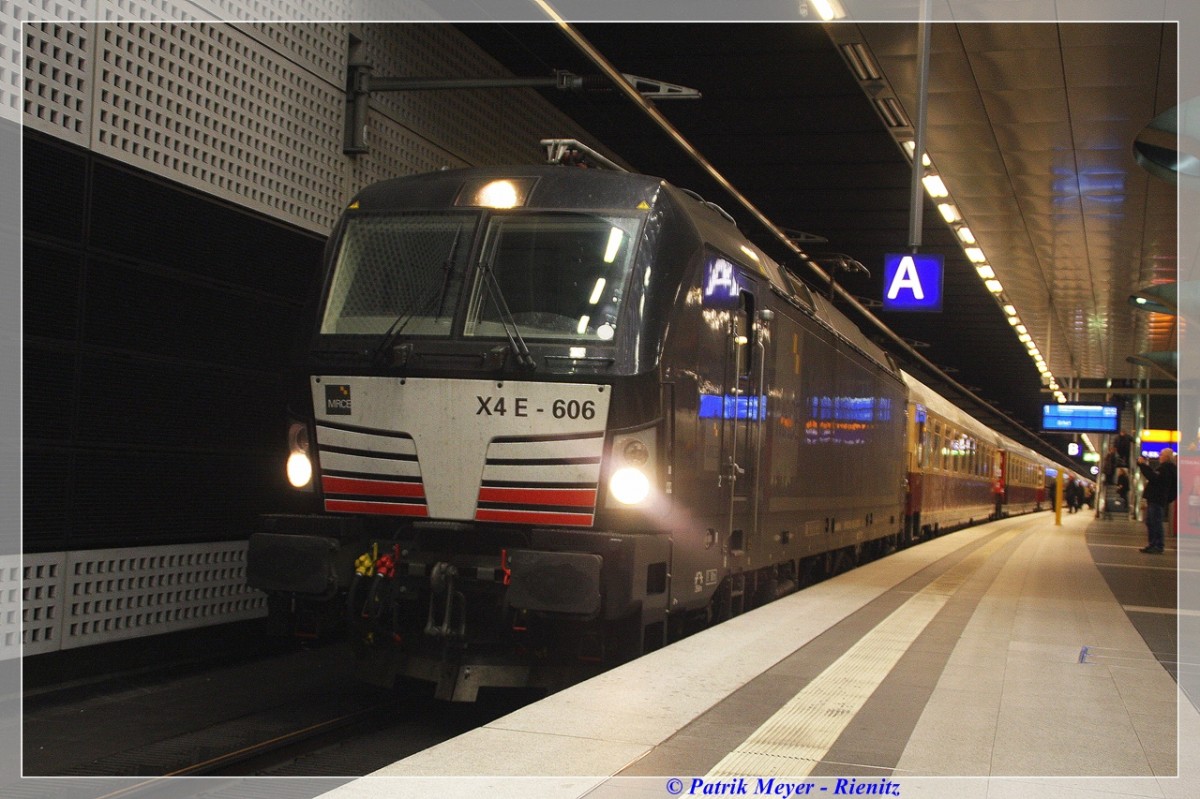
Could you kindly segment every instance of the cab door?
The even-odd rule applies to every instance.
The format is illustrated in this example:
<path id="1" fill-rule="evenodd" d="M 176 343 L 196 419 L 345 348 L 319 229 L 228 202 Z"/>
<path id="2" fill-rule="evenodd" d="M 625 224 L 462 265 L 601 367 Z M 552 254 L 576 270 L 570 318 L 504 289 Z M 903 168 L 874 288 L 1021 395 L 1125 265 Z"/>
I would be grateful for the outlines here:
<path id="1" fill-rule="evenodd" d="M 756 529 L 760 503 L 760 480 L 763 427 L 766 416 L 766 389 L 763 377 L 768 342 L 767 325 L 771 313 L 758 311 L 755 285 L 746 274 L 739 274 L 737 304 L 730 315 L 726 347 L 722 448 L 722 484 L 728 511 L 727 532 L 730 554 L 736 556 L 745 552 Z"/>

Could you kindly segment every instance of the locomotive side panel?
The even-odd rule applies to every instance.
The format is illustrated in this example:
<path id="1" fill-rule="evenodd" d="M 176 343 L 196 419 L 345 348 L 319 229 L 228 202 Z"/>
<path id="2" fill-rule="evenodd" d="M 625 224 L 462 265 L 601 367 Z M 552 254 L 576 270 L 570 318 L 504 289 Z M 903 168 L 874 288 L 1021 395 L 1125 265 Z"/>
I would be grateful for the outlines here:
<path id="1" fill-rule="evenodd" d="M 759 346 L 754 340 L 753 319 L 762 291 L 753 270 L 710 246 L 698 251 L 681 290 L 663 357 L 663 376 L 671 384 L 674 401 L 674 464 L 671 518 L 664 520 L 675 538 L 671 608 L 676 612 L 705 610 L 728 575 L 742 571 L 753 559 L 753 511 L 760 459 L 762 414 L 758 388 L 762 366 Z"/>
<path id="2" fill-rule="evenodd" d="M 763 488 L 767 510 L 763 532 L 766 542 L 776 542 L 775 557 L 802 557 L 897 534 L 902 510 L 902 465 L 898 457 L 903 448 L 904 396 L 902 385 L 876 365 L 868 362 L 846 342 L 837 341 L 831 332 L 792 310 L 790 316 L 781 313 L 775 319 L 775 355 L 769 384 L 767 439 L 769 472 L 764 475 Z"/>

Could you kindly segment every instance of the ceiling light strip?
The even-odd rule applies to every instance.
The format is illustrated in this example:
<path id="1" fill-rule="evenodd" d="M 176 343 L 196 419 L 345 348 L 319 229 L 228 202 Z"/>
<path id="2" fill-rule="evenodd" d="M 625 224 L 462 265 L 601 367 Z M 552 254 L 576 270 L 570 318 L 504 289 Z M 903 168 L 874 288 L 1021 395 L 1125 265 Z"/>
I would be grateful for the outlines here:
<path id="1" fill-rule="evenodd" d="M 1019 342 L 1025 345 L 1044 382 L 1055 392 L 1055 399 L 1060 403 L 1066 402 L 1066 397 L 1058 385 L 1027 328 L 1022 322 L 1013 305 L 1008 302 L 1003 286 L 986 256 L 953 200 L 950 191 L 936 171 L 927 153 L 922 156 L 921 181 L 930 197 L 938 201 L 938 209 L 942 217 L 956 234 L 965 256 L 974 266 L 986 289 L 994 296 L 1010 324 L 1018 335 Z M 912 160 L 916 151 L 915 143 L 907 140 L 899 142 L 902 149 Z"/>

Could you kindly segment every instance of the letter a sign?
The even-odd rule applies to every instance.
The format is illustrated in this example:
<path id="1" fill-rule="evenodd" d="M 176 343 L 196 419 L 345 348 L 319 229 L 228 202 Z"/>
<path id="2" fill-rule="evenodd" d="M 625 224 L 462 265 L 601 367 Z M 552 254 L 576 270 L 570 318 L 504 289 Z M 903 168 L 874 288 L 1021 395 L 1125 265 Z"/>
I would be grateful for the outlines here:
<path id="1" fill-rule="evenodd" d="M 884 286 L 883 307 L 884 311 L 919 311 L 942 312 L 943 257 L 939 255 L 911 254 L 886 254 L 884 265 Z"/>

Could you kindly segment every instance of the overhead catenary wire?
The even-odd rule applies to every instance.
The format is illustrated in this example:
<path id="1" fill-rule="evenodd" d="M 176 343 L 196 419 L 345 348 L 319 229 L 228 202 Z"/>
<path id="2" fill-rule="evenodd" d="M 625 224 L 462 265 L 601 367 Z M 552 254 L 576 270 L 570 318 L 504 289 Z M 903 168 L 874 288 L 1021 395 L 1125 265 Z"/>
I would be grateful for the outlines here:
<path id="1" fill-rule="evenodd" d="M 648 100 L 640 94 L 615 66 L 546 0 L 533 0 L 576 47 L 705 172 L 773 236 L 792 252 L 831 289 L 832 293 L 855 310 L 864 319 L 868 321 L 892 343 L 923 368 L 991 414 L 998 416 L 1029 437 L 1031 446 L 1036 442 L 1036 448 L 1043 448 L 1043 454 L 1057 459 L 1062 456 L 1047 442 L 1020 422 L 1000 410 L 951 377 L 921 354 L 843 288 L 835 285 L 830 275 L 824 272 L 795 242 L 788 234 L 771 220 L 746 197 Z M 919 151 L 914 157 L 919 164 L 922 155 Z"/>

